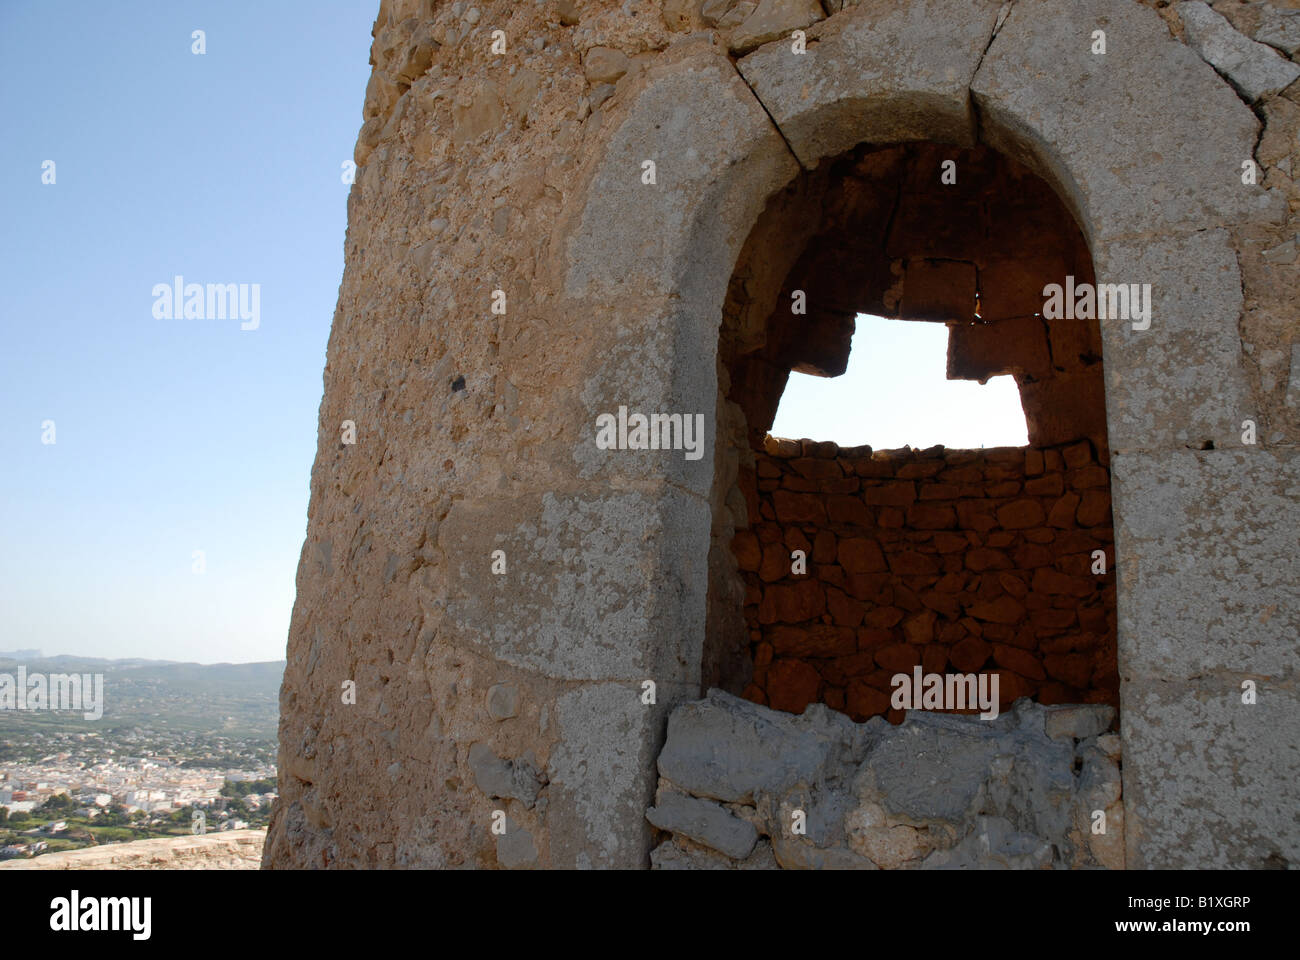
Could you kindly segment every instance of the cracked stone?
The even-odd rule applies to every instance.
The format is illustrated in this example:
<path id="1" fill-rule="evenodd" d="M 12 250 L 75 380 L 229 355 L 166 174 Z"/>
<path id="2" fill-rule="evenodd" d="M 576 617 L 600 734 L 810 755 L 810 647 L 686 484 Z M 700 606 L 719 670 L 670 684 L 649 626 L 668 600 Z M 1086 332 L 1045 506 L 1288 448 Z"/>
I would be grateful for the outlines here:
<path id="1" fill-rule="evenodd" d="M 1200 0 L 1185 0 L 1176 6 L 1185 28 L 1188 43 L 1252 103 L 1266 96 L 1279 92 L 1300 77 L 1300 67 L 1284 58 L 1269 46 L 1251 40 L 1236 31 L 1226 19 Z"/>
<path id="2" fill-rule="evenodd" d="M 753 825 L 736 817 L 717 803 L 691 797 L 678 793 L 666 793 L 660 799 L 658 805 L 649 809 L 646 814 L 647 820 L 658 828 L 686 837 L 738 860 L 743 860 L 751 853 L 757 840 L 757 833 Z"/>

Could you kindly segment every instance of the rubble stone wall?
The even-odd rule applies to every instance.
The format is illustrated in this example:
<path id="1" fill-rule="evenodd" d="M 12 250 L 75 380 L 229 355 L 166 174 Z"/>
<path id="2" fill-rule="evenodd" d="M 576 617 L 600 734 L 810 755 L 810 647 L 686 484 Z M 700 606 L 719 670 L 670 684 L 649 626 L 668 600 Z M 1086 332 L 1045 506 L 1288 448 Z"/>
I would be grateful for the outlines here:
<path id="1" fill-rule="evenodd" d="M 705 699 L 679 706 L 670 717 L 666 744 L 658 759 L 659 786 L 645 818 L 660 831 L 651 859 L 655 869 L 1013 869 L 1124 868 L 1125 854 L 1119 735 L 1113 732 L 1114 710 L 1107 706 L 1041 706 L 1024 699 L 994 720 L 912 711 L 898 727 L 877 718 L 859 725 L 817 703 L 797 718 L 714 690 Z"/>
<path id="2" fill-rule="evenodd" d="M 1003 448 L 978 451 L 837 449 L 834 444 L 775 440 L 756 459 L 756 474 L 741 477 L 756 521 L 732 543 L 746 587 L 745 617 L 750 631 L 753 676 L 745 697 L 795 714 L 818 701 L 861 721 L 884 713 L 897 723 L 903 712 L 890 709 L 891 678 L 921 665 L 925 673 L 997 673 L 1002 707 L 1026 696 L 1044 703 L 1119 703 L 1109 476 L 1086 440 L 1058 448 Z"/>

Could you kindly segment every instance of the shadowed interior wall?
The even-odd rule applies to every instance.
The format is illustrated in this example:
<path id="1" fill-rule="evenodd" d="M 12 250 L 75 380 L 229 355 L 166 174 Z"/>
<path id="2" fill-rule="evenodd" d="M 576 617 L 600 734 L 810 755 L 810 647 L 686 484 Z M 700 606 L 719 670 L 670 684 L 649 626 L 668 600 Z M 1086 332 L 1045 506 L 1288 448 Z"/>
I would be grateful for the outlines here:
<path id="1" fill-rule="evenodd" d="M 997 673 L 1001 708 L 1026 695 L 1041 703 L 1119 703 L 1115 639 L 1115 594 L 1109 479 L 1086 440 L 1061 447 L 976 450 L 836 448 L 835 444 L 771 439 L 742 483 L 754 524 L 737 532 L 733 545 L 746 587 L 744 613 L 755 670 L 745 698 L 798 714 L 811 702 L 823 702 L 859 721 L 882 714 L 899 723 L 906 711 L 890 709 L 891 677 L 922 666 L 925 673 Z M 807 565 L 792 573 L 792 552 L 802 551 Z"/>

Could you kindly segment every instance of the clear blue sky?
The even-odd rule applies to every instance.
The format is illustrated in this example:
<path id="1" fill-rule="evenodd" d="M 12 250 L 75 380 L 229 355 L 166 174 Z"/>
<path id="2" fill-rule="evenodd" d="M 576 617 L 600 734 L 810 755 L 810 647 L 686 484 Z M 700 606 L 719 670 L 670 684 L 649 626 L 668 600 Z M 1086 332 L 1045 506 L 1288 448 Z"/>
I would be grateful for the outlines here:
<path id="1" fill-rule="evenodd" d="M 0 102 L 6 131 L 0 147 L 0 304 L 5 348 L 0 355 L 0 545 L 0 650 L 35 647 L 52 654 L 242 662 L 283 658 L 305 523 L 327 338 L 342 271 L 347 190 L 340 176 L 359 132 L 376 0 L 77 3 L 0 1 Z M 775 433 L 885 446 L 1023 443 L 1024 420 L 1008 377 L 988 387 L 944 381 L 944 327 L 920 322 L 867 329 L 864 317 L 847 376 L 829 382 L 795 375 L 779 412 Z M 180 274 L 189 282 L 260 284 L 260 327 L 246 332 L 237 320 L 155 319 L 152 288 Z M 195 29 L 205 30 L 206 54 L 191 53 Z M 55 184 L 41 183 L 45 160 L 55 160 Z M 55 444 L 41 444 L 45 420 L 55 423 Z M 194 550 L 205 552 L 206 572 L 193 573 Z M 1001 412 L 973 406 L 983 396 Z"/>
<path id="2" fill-rule="evenodd" d="M 327 337 L 342 270 L 347 191 L 339 176 L 359 131 L 376 0 L 79 3 L 0 0 L 0 219 L 0 314 L 5 345 L 0 357 L 0 650 L 33 646 L 52 653 L 236 662 L 283 658 L 299 550 L 302 545 Z M 156 320 L 151 289 L 178 274 L 193 282 L 261 284 L 260 329 L 243 331 L 238 320 Z M 206 54 L 191 54 L 194 29 L 206 31 Z M 56 184 L 41 184 L 44 160 L 56 161 Z M 55 420 L 56 444 L 40 443 L 44 420 Z M 191 554 L 206 551 L 207 573 L 193 574 Z"/>

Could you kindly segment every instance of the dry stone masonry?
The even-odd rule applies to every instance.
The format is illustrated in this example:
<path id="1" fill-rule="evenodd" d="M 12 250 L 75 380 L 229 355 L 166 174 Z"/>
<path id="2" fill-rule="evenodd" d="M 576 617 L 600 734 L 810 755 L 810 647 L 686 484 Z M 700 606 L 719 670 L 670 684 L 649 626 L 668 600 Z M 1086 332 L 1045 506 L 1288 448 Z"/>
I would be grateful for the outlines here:
<path id="1" fill-rule="evenodd" d="M 328 348 L 311 495 L 281 698 L 280 795 L 262 859 L 271 868 L 1019 867 L 1265 867 L 1300 863 L 1300 647 L 1300 258 L 1300 12 L 1287 2 L 1079 0 L 381 0 L 354 159 L 345 268 Z M 1016 376 L 1031 433 L 1026 450 L 871 452 L 767 439 L 789 373 L 842 374 L 857 311 L 948 325 L 950 377 Z M 919 658 L 922 666 L 999 673 L 1018 700 L 994 719 L 921 710 L 881 715 L 881 673 Z M 597 443 L 599 417 L 677 415 L 704 426 L 699 458 L 671 444 Z M 769 560 L 805 544 L 811 565 L 803 579 Z M 1082 565 L 1102 549 L 1106 574 Z"/>
<path id="2" fill-rule="evenodd" d="M 770 453 L 759 456 L 749 515 L 760 520 L 737 534 L 734 547 L 746 587 L 745 613 L 755 666 L 746 698 L 797 714 L 812 702 L 823 702 L 859 721 L 881 714 L 901 721 L 902 711 L 890 711 L 891 678 L 923 666 L 924 673 L 997 672 L 1002 708 L 1027 695 L 1045 703 L 1106 703 L 1119 707 L 1109 474 L 1097 464 L 1087 440 L 1064 447 L 973 451 L 836 449 L 834 444 L 770 440 Z M 794 573 L 793 551 L 801 551 L 806 562 Z"/>

